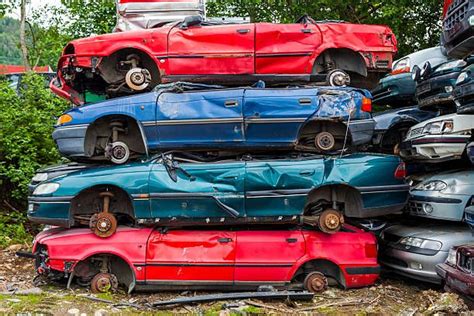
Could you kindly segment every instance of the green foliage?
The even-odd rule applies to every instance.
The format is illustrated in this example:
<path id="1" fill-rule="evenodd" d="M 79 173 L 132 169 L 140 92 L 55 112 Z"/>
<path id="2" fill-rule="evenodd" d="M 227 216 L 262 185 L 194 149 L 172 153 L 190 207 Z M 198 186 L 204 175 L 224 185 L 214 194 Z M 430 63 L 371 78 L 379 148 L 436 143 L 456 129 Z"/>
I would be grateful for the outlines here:
<path id="1" fill-rule="evenodd" d="M 33 74 L 29 74 L 24 77 L 24 85 L 18 94 L 9 87 L 7 82 L 0 81 L 0 180 L 2 184 L 0 193 L 1 201 L 6 201 L 10 205 L 21 208 L 26 207 L 27 185 L 38 168 L 59 161 L 60 157 L 51 136 L 55 120 L 53 115 L 59 115 L 66 107 L 66 103 L 60 99 L 52 95 L 48 88 L 44 87 L 44 79 L 40 76 Z"/>
<path id="2" fill-rule="evenodd" d="M 439 43 L 442 3 L 438 0 L 351 0 L 275 0 L 271 1 L 257 0 L 212 0 L 207 2 L 207 13 L 211 16 L 232 16 L 249 17 L 254 22 L 266 21 L 291 23 L 304 14 L 308 14 L 316 20 L 343 20 L 354 23 L 383 24 L 390 26 L 396 35 L 399 43 L 399 57 L 421 49 L 434 46 Z"/>
<path id="3" fill-rule="evenodd" d="M 26 217 L 24 213 L 16 212 L 11 212 L 7 215 L 0 215 L 0 248 L 3 248 L 11 244 L 19 244 L 28 243 L 32 241 L 32 236 L 27 230 L 24 225 L 26 221 Z"/>
<path id="4" fill-rule="evenodd" d="M 0 64 L 21 64 L 21 52 L 19 48 L 19 21 L 8 17 L 0 18 Z"/>

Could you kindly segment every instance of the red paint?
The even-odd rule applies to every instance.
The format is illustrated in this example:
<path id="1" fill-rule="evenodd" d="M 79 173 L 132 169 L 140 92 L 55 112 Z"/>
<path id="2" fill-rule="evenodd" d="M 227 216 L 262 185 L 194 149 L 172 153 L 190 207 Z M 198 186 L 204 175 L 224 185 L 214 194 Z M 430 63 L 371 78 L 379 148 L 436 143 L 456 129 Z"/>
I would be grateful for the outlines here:
<path id="1" fill-rule="evenodd" d="M 182 30 L 178 24 L 169 24 L 158 28 L 101 35 L 72 41 L 69 45 L 74 45 L 74 53 L 69 55 L 63 54 L 58 63 L 58 73 L 59 85 L 51 84 L 51 90 L 60 96 L 78 102 L 70 86 L 71 82 L 66 82 L 61 70 L 70 66 L 75 67 L 91 68 L 91 57 L 97 57 L 100 65 L 102 58 L 122 49 L 132 47 L 145 53 L 153 59 L 162 75 L 161 79 L 165 82 L 176 80 L 169 76 L 190 75 L 250 75 L 254 74 L 295 75 L 307 76 L 312 74 L 317 57 L 327 49 L 342 48 L 352 50 L 360 60 L 365 62 L 368 72 L 387 72 L 391 70 L 393 56 L 397 50 L 395 37 L 390 28 L 385 26 L 343 23 L 297 24 L 250 23 L 207 26 L 193 26 Z M 376 65 L 376 61 L 384 61 L 385 65 Z"/>
<path id="2" fill-rule="evenodd" d="M 18 65 L 12 65 L 0 64 L 0 75 L 14 74 L 21 73 L 26 73 L 26 69 L 24 66 Z M 37 73 L 48 73 L 52 72 L 52 69 L 48 66 L 34 66 L 32 70 Z"/>
<path id="3" fill-rule="evenodd" d="M 173 281 L 186 281 L 190 284 L 200 284 L 204 282 L 215 284 L 276 284 L 289 283 L 302 265 L 311 260 L 328 260 L 340 268 L 346 288 L 360 287 L 373 284 L 378 277 L 377 272 L 352 274 L 347 271 L 353 268 L 378 268 L 376 240 L 372 234 L 350 226 L 345 226 L 353 232 L 341 232 L 331 235 L 316 231 L 296 229 L 292 230 L 170 230 L 165 233 L 147 227 L 142 229 L 121 227 L 116 234 L 105 240 L 98 238 L 87 229 L 53 230 L 40 233 L 36 238 L 33 251 L 41 244 L 46 245 L 49 256 L 48 266 L 53 270 L 64 271 L 64 262 L 78 262 L 96 254 L 104 253 L 117 255 L 126 261 L 134 270 L 137 281 L 152 281 L 173 285 Z M 138 269 L 136 265 L 143 267 Z"/>

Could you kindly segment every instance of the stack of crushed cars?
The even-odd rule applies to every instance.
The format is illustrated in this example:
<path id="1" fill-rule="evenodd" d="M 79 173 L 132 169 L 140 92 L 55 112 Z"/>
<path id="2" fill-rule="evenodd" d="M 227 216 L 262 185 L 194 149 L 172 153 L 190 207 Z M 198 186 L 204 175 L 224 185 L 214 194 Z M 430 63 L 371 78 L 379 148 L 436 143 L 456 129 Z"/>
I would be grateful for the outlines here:
<path id="1" fill-rule="evenodd" d="M 474 303 L 474 234 L 474 171 L 472 165 L 474 161 L 474 79 L 474 39 L 473 35 L 474 1 L 446 1 L 445 6 L 441 46 L 420 51 L 395 61 L 392 73 L 381 80 L 373 92 L 375 105 L 380 106 L 389 105 L 392 109 L 373 117 L 377 121 L 375 143 L 380 150 L 398 152 L 406 163 L 411 185 L 409 202 L 406 208 L 407 217 L 403 221 L 384 230 L 381 234 L 381 251 L 380 260 L 383 265 L 396 273 L 423 281 L 444 285 L 446 290 L 456 292 L 464 296 L 470 304 Z"/>

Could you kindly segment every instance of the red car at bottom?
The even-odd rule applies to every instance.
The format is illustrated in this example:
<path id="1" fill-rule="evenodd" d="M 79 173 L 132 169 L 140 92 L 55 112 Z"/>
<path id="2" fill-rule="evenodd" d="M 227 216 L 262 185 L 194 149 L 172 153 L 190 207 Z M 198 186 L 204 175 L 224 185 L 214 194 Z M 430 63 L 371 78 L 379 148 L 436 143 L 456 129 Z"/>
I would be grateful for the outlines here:
<path id="1" fill-rule="evenodd" d="M 123 286 L 130 292 L 134 290 L 210 289 L 229 290 L 252 290 L 264 285 L 271 285 L 278 288 L 304 288 L 313 292 L 325 290 L 328 284 L 336 284 L 344 288 L 364 287 L 373 284 L 381 271 L 377 261 L 377 248 L 376 239 L 372 234 L 346 224 L 342 231 L 331 235 L 301 228 L 257 229 L 246 229 L 184 230 L 120 227 L 116 233 L 105 241 L 87 229 L 70 229 L 54 228 L 43 232 L 36 236 L 33 250 L 37 272 L 41 275 L 49 278 L 75 280 L 81 285 L 90 285 L 93 292 L 105 292 Z"/>

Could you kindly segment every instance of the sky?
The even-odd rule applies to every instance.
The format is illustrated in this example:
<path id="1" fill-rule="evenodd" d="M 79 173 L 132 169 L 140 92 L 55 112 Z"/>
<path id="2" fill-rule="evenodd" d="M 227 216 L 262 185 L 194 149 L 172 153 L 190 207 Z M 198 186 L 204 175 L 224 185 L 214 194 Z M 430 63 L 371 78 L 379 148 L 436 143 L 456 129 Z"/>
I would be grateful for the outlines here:
<path id="1" fill-rule="evenodd" d="M 27 14 L 31 13 L 31 11 L 42 7 L 46 5 L 60 5 L 61 1 L 59 0 L 29 0 L 28 9 Z M 13 12 L 9 13 L 8 16 L 19 19 L 20 17 L 20 12 L 19 8 L 13 10 Z M 1 0 L 0 0 L 1 3 L 3 1 Z"/>

